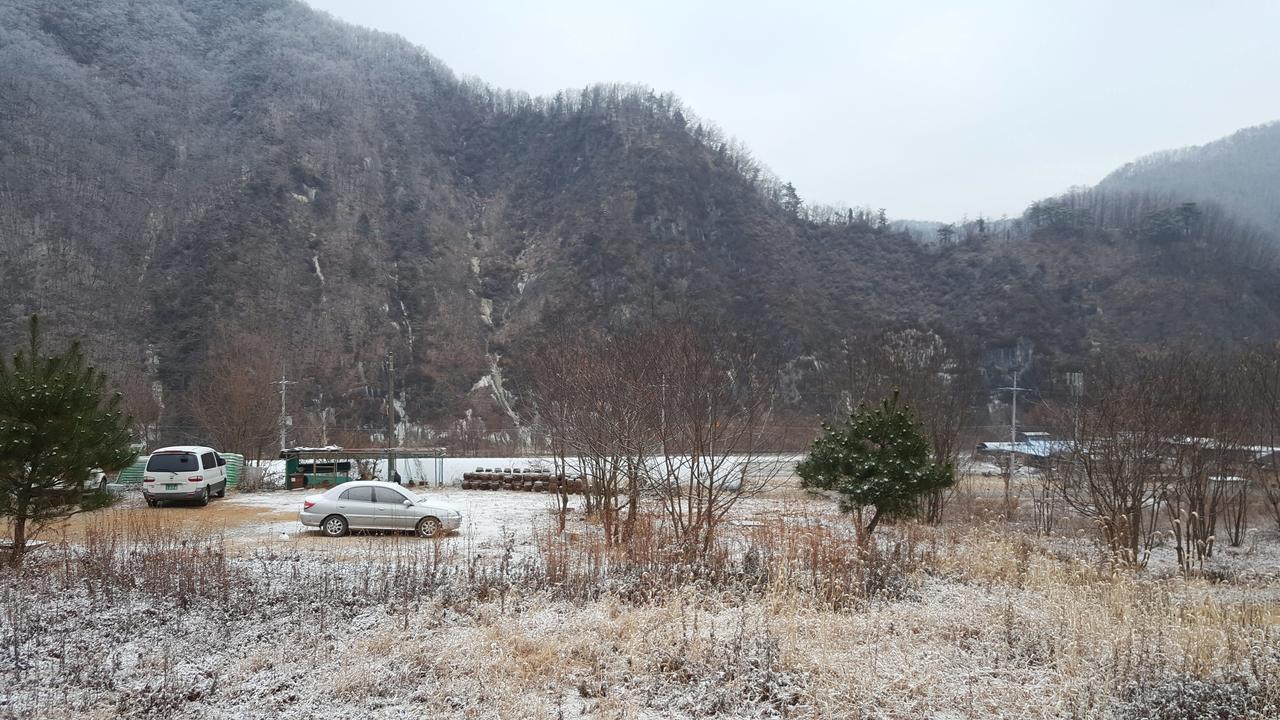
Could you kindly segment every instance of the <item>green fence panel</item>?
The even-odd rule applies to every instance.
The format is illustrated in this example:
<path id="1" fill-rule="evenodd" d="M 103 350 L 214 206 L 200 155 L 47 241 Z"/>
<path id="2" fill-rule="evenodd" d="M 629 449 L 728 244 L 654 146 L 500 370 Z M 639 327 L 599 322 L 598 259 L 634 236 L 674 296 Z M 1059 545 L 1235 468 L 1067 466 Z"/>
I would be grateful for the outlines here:
<path id="1" fill-rule="evenodd" d="M 129 466 L 119 472 L 116 482 L 123 484 L 142 484 L 145 470 L 149 457 L 145 455 L 139 457 Z"/>
<path id="2" fill-rule="evenodd" d="M 226 484 L 228 488 L 235 488 L 244 470 L 245 460 L 243 455 L 235 453 L 221 453 L 221 457 L 225 459 L 227 463 L 225 467 L 226 475 Z"/>

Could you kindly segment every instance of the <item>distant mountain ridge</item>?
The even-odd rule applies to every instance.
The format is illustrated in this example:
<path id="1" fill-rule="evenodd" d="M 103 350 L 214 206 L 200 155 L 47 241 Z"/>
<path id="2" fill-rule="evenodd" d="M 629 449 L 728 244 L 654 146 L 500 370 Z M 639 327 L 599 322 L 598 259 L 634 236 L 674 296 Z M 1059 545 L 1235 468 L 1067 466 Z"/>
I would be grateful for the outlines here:
<path id="1" fill-rule="evenodd" d="M 1222 343 L 1280 336 L 1280 297 L 1273 268 L 1242 264 L 1203 240 L 1152 245 L 1095 222 L 964 227 L 949 243 L 917 242 L 869 212 L 810 212 L 794 188 L 777 180 L 673 97 L 637 87 L 595 86 L 538 99 L 459 80 L 439 60 L 399 38 L 346 25 L 293 0 L 51 0 L 33 4 L 0 4 L 0 189 L 0 339 L 19 336 L 23 314 L 39 311 L 66 334 L 82 336 L 116 374 L 139 374 L 138 387 L 162 387 L 174 438 L 193 437 L 180 403 L 212 346 L 252 333 L 277 368 L 305 384 L 290 391 L 298 413 L 323 414 L 338 426 L 373 432 L 382 427 L 383 357 L 394 351 L 401 420 L 428 433 L 449 430 L 461 417 L 488 416 L 490 428 L 526 421 L 520 377 L 535 344 L 558 326 L 616 328 L 689 317 L 720 333 L 749 336 L 784 366 L 796 412 L 810 412 L 822 402 L 814 377 L 852 340 L 883 327 L 926 327 L 990 350 L 1034 343 L 1045 373 L 1076 366 L 1101 349 L 1156 346 L 1169 340 Z"/>
<path id="2" fill-rule="evenodd" d="M 1107 175 L 1097 186 L 1102 190 L 1162 193 L 1186 198 L 1215 201 L 1242 218 L 1280 237 L 1280 120 L 1241 130 L 1218 140 L 1201 145 L 1157 152 L 1129 163 Z"/>

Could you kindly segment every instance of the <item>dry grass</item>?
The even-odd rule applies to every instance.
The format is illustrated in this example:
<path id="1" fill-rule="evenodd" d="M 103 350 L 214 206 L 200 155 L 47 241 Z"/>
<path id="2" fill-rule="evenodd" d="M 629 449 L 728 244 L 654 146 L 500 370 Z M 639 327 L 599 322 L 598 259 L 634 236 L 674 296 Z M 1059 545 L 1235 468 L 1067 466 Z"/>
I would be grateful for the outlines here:
<path id="1" fill-rule="evenodd" d="M 216 523 L 188 525 L 184 515 L 115 512 L 82 522 L 78 535 L 19 574 L 0 574 L 0 683 L 8 689 L 0 717 L 311 717 L 320 712 L 373 717 L 434 714 L 481 718 L 601 717 L 1106 718 L 1266 718 L 1280 713 L 1280 578 L 1253 577 L 1245 584 L 1124 571 L 1004 523 L 966 521 L 935 529 L 908 524 L 888 529 L 874 547 L 859 548 L 849 523 L 800 496 L 785 496 L 771 519 L 766 506 L 748 507 L 705 557 L 680 553 L 659 521 L 644 521 L 628 547 L 606 547 L 595 534 L 538 534 L 532 554 L 473 555 L 464 542 L 420 542 L 398 536 L 353 538 L 339 546 L 303 544 L 246 554 L 229 553 Z"/>
<path id="2" fill-rule="evenodd" d="M 91 532 L 103 523 L 139 524 L 158 524 L 170 528 L 173 533 L 193 537 L 224 534 L 242 526 L 296 518 L 296 512 L 281 512 L 265 507 L 224 502 L 214 499 L 208 506 L 202 507 L 192 504 L 167 504 L 161 512 L 134 501 L 119 507 L 95 513 L 76 515 L 57 525 L 49 527 L 46 533 L 49 539 L 67 543 L 82 543 Z"/>

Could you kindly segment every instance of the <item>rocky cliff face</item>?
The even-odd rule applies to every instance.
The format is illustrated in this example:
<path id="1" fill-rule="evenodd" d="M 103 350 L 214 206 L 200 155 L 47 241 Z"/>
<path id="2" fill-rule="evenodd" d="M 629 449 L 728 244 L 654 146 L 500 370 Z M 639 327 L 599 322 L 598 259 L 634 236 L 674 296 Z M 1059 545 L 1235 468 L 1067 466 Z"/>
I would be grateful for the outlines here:
<path id="1" fill-rule="evenodd" d="M 847 333 L 888 324 L 946 329 L 996 349 L 1030 337 L 1055 363 L 1079 360 L 1097 347 L 1195 336 L 1230 342 L 1276 334 L 1279 303 L 1270 273 L 1236 267 L 1205 247 L 1151 249 L 1091 231 L 1048 231 L 1000 238 L 979 233 L 949 248 L 925 247 L 861 215 L 819 222 L 795 207 L 779 184 L 674 99 L 639 88 L 601 86 L 538 100 L 458 81 L 441 63 L 397 38 L 340 24 L 291 0 L 146 0 L 142 2 L 51 0 L 40 3 L 0 3 L 0 245 L 6 280 L 0 290 L 0 336 L 12 337 L 25 313 L 40 311 L 66 334 L 82 336 L 121 373 L 148 373 L 172 398 L 181 396 L 211 345 L 251 334 L 269 339 L 246 352 L 271 352 L 286 373 L 312 384 L 299 392 L 309 403 L 334 407 L 338 426 L 380 428 L 381 358 L 393 350 L 406 418 L 443 429 L 469 410 L 509 425 L 520 415 L 519 369 L 532 343 L 558 326 L 621 326 L 679 317 L 695 319 L 718 332 L 752 336 L 796 374 L 796 358 L 823 358 Z M 804 404 L 803 377 L 794 398 Z"/>

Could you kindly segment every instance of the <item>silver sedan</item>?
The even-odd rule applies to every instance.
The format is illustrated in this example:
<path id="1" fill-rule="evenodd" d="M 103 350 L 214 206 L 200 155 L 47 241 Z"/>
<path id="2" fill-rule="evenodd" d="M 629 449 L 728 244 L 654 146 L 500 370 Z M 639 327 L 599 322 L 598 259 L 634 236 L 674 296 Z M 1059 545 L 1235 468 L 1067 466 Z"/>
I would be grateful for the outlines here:
<path id="1" fill-rule="evenodd" d="M 393 483 L 374 481 L 353 481 L 338 485 L 321 494 L 305 497 L 298 519 L 306 526 L 319 527 L 324 535 L 334 537 L 346 535 L 350 530 L 370 529 L 387 530 L 411 530 L 421 537 L 430 537 L 460 528 L 462 515 L 452 508 L 422 498 Z"/>

